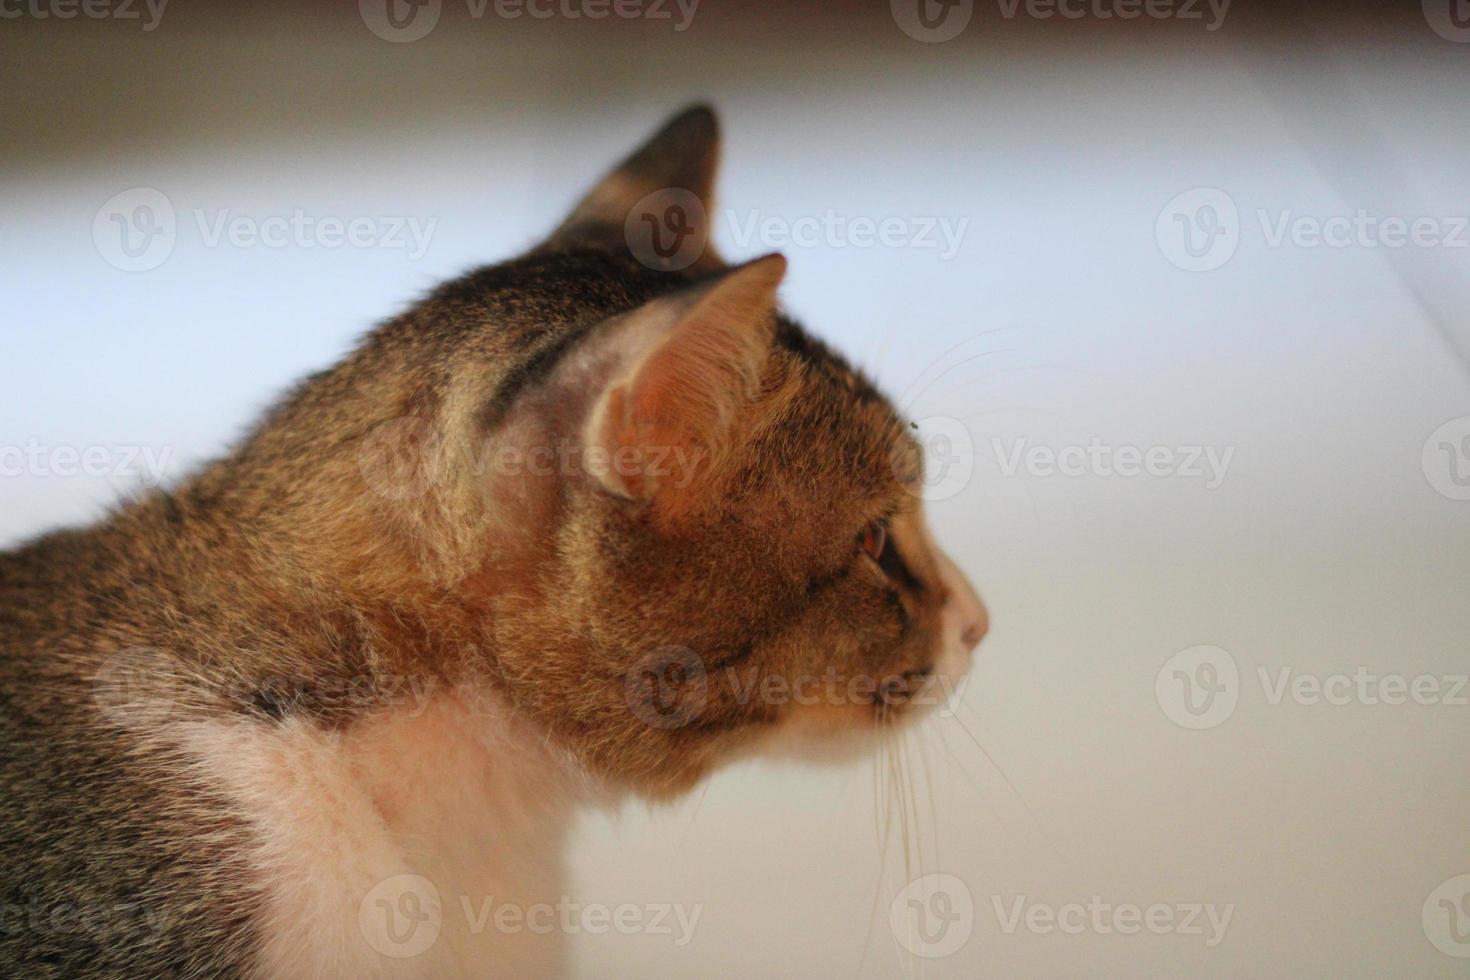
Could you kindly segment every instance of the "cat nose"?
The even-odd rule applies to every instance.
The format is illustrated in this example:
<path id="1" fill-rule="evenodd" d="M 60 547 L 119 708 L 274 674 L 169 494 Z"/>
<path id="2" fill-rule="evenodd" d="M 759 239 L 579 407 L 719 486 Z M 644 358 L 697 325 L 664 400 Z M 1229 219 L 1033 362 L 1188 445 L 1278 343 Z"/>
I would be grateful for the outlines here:
<path id="1" fill-rule="evenodd" d="M 945 602 L 952 627 L 966 652 L 973 650 L 987 634 L 989 626 L 988 611 L 971 584 L 954 562 L 941 552 L 937 555 L 942 578 L 947 591 Z"/>
<path id="2" fill-rule="evenodd" d="M 961 641 L 966 650 L 972 650 L 977 647 L 988 631 L 989 625 L 988 612 L 982 602 L 976 597 L 974 601 L 975 608 L 970 619 L 961 628 Z"/>

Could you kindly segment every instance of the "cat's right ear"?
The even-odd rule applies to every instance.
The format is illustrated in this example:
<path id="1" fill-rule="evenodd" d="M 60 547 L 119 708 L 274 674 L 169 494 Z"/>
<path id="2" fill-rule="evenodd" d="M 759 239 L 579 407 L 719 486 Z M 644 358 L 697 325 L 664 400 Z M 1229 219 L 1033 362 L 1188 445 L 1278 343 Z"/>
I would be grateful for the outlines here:
<path id="1" fill-rule="evenodd" d="M 775 294 L 788 265 L 780 254 L 772 254 L 739 266 L 677 294 L 655 300 L 612 324 L 606 339 L 616 367 L 605 376 L 583 430 L 585 445 L 599 450 L 606 463 L 596 474 L 606 489 L 621 497 L 651 501 L 659 515 L 676 519 L 694 507 L 708 476 L 722 465 L 734 443 L 742 418 L 759 393 L 775 333 Z"/>
<path id="2" fill-rule="evenodd" d="M 695 104 L 672 117 L 657 132 L 588 191 L 562 223 L 535 252 L 552 252 L 578 248 L 629 251 L 650 267 L 673 270 L 693 267 L 697 271 L 709 271 L 724 265 L 709 243 L 714 182 L 718 165 L 720 136 L 717 118 L 709 106 Z"/>

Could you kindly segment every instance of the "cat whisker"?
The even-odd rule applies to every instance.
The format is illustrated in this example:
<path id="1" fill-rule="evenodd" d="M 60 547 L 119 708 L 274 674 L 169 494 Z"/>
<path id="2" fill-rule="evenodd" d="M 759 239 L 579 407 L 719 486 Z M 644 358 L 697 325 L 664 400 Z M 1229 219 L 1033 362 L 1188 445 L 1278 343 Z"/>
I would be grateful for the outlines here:
<path id="1" fill-rule="evenodd" d="M 932 387 L 936 383 L 953 372 L 967 365 L 989 357 L 1001 354 L 1015 352 L 1015 348 L 999 348 L 966 358 L 948 367 L 932 378 L 916 391 L 911 394 L 906 393 L 904 397 L 898 404 L 901 410 L 906 410 L 910 407 L 917 404 Z"/>
<path id="2" fill-rule="evenodd" d="M 941 729 L 935 729 L 941 745 L 948 757 L 953 768 L 975 791 L 980 800 L 997 824 L 1008 832 L 1011 828 L 1008 821 L 1003 818 L 992 802 L 988 791 L 981 784 L 956 753 Z"/>
<path id="3" fill-rule="evenodd" d="M 1035 829 L 1045 835 L 1045 830 L 1037 816 L 1004 769 L 964 721 L 958 712 L 964 708 L 962 704 L 948 716 L 954 721 L 990 764 L 1025 811 Z"/>
<path id="4" fill-rule="evenodd" d="M 930 361 L 919 373 L 894 403 L 901 406 L 909 402 L 908 394 L 917 386 L 930 384 L 925 378 L 931 370 L 944 363 L 946 358 L 968 345 L 988 336 L 1003 332 L 1025 329 L 1025 325 L 1012 325 L 988 329 L 972 335 L 946 349 Z"/>
<path id="5" fill-rule="evenodd" d="M 889 768 L 889 749 L 891 741 L 891 730 L 889 726 L 889 716 L 885 706 L 880 706 L 876 716 L 878 729 L 877 747 L 872 757 L 874 798 L 875 831 L 878 859 L 874 895 L 863 952 L 858 965 L 858 975 L 861 975 L 872 947 L 876 921 L 879 917 L 886 876 L 889 835 L 891 827 L 891 810 L 886 792 L 887 786 L 884 778 Z"/>
<path id="6" fill-rule="evenodd" d="M 706 782 L 695 801 L 688 823 L 679 841 L 678 847 L 683 847 L 692 831 L 703 804 L 708 795 L 711 783 Z"/>
<path id="7" fill-rule="evenodd" d="M 982 382 L 1011 374 L 1034 371 L 1059 371 L 1095 375 L 1095 372 L 1069 365 L 1045 363 L 1041 364 L 1019 365 L 998 369 L 984 373 L 932 396 L 939 403 L 972 389 Z M 928 389 L 927 385 L 925 391 L 905 404 L 905 408 L 914 408 L 920 403 L 924 394 Z"/>

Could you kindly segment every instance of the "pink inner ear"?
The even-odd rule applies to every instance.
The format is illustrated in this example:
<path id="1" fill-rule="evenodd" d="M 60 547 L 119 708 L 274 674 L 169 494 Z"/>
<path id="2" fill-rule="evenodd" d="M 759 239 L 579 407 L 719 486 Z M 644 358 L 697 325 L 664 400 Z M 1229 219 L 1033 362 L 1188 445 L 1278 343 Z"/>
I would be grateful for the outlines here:
<path id="1" fill-rule="evenodd" d="M 707 320 L 686 324 L 639 369 L 633 384 L 631 411 L 635 424 L 686 430 L 681 434 L 667 433 L 681 442 L 690 438 L 717 437 L 736 414 L 742 401 L 748 397 L 758 377 L 765 347 L 761 331 Z"/>
<path id="2" fill-rule="evenodd" d="M 738 415 L 758 390 L 772 339 L 774 293 L 786 266 L 781 256 L 770 256 L 735 269 L 692 295 L 675 323 L 633 369 L 630 377 L 606 393 L 597 438 L 610 452 L 634 456 L 636 472 L 617 472 L 612 488 L 633 497 L 668 497 L 689 487 L 694 473 L 707 474 L 729 452 Z M 668 471 L 647 468 L 666 466 L 673 453 L 685 480 L 679 487 L 668 484 Z"/>

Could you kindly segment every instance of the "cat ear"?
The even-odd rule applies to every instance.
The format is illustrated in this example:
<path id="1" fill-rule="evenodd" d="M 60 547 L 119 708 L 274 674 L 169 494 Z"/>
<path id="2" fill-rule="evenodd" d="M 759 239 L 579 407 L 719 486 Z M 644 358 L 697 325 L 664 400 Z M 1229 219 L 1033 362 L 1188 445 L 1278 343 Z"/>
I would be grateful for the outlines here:
<path id="1" fill-rule="evenodd" d="M 693 105 L 673 117 L 655 134 L 594 186 L 537 251 L 559 251 L 579 247 L 630 251 L 648 266 L 664 269 L 698 268 L 713 269 L 723 265 L 709 243 L 714 179 L 718 163 L 720 138 L 717 117 L 707 105 Z"/>
<path id="2" fill-rule="evenodd" d="M 632 313 L 617 331 L 615 343 L 623 347 L 622 368 L 609 379 L 586 422 L 585 443 L 604 451 L 607 464 L 596 475 L 611 492 L 633 499 L 659 500 L 670 515 L 684 509 L 699 480 L 718 467 L 732 445 L 741 412 L 758 393 L 774 333 L 775 294 L 787 268 L 784 257 L 774 253 L 739 266 L 675 296 L 657 300 Z"/>

